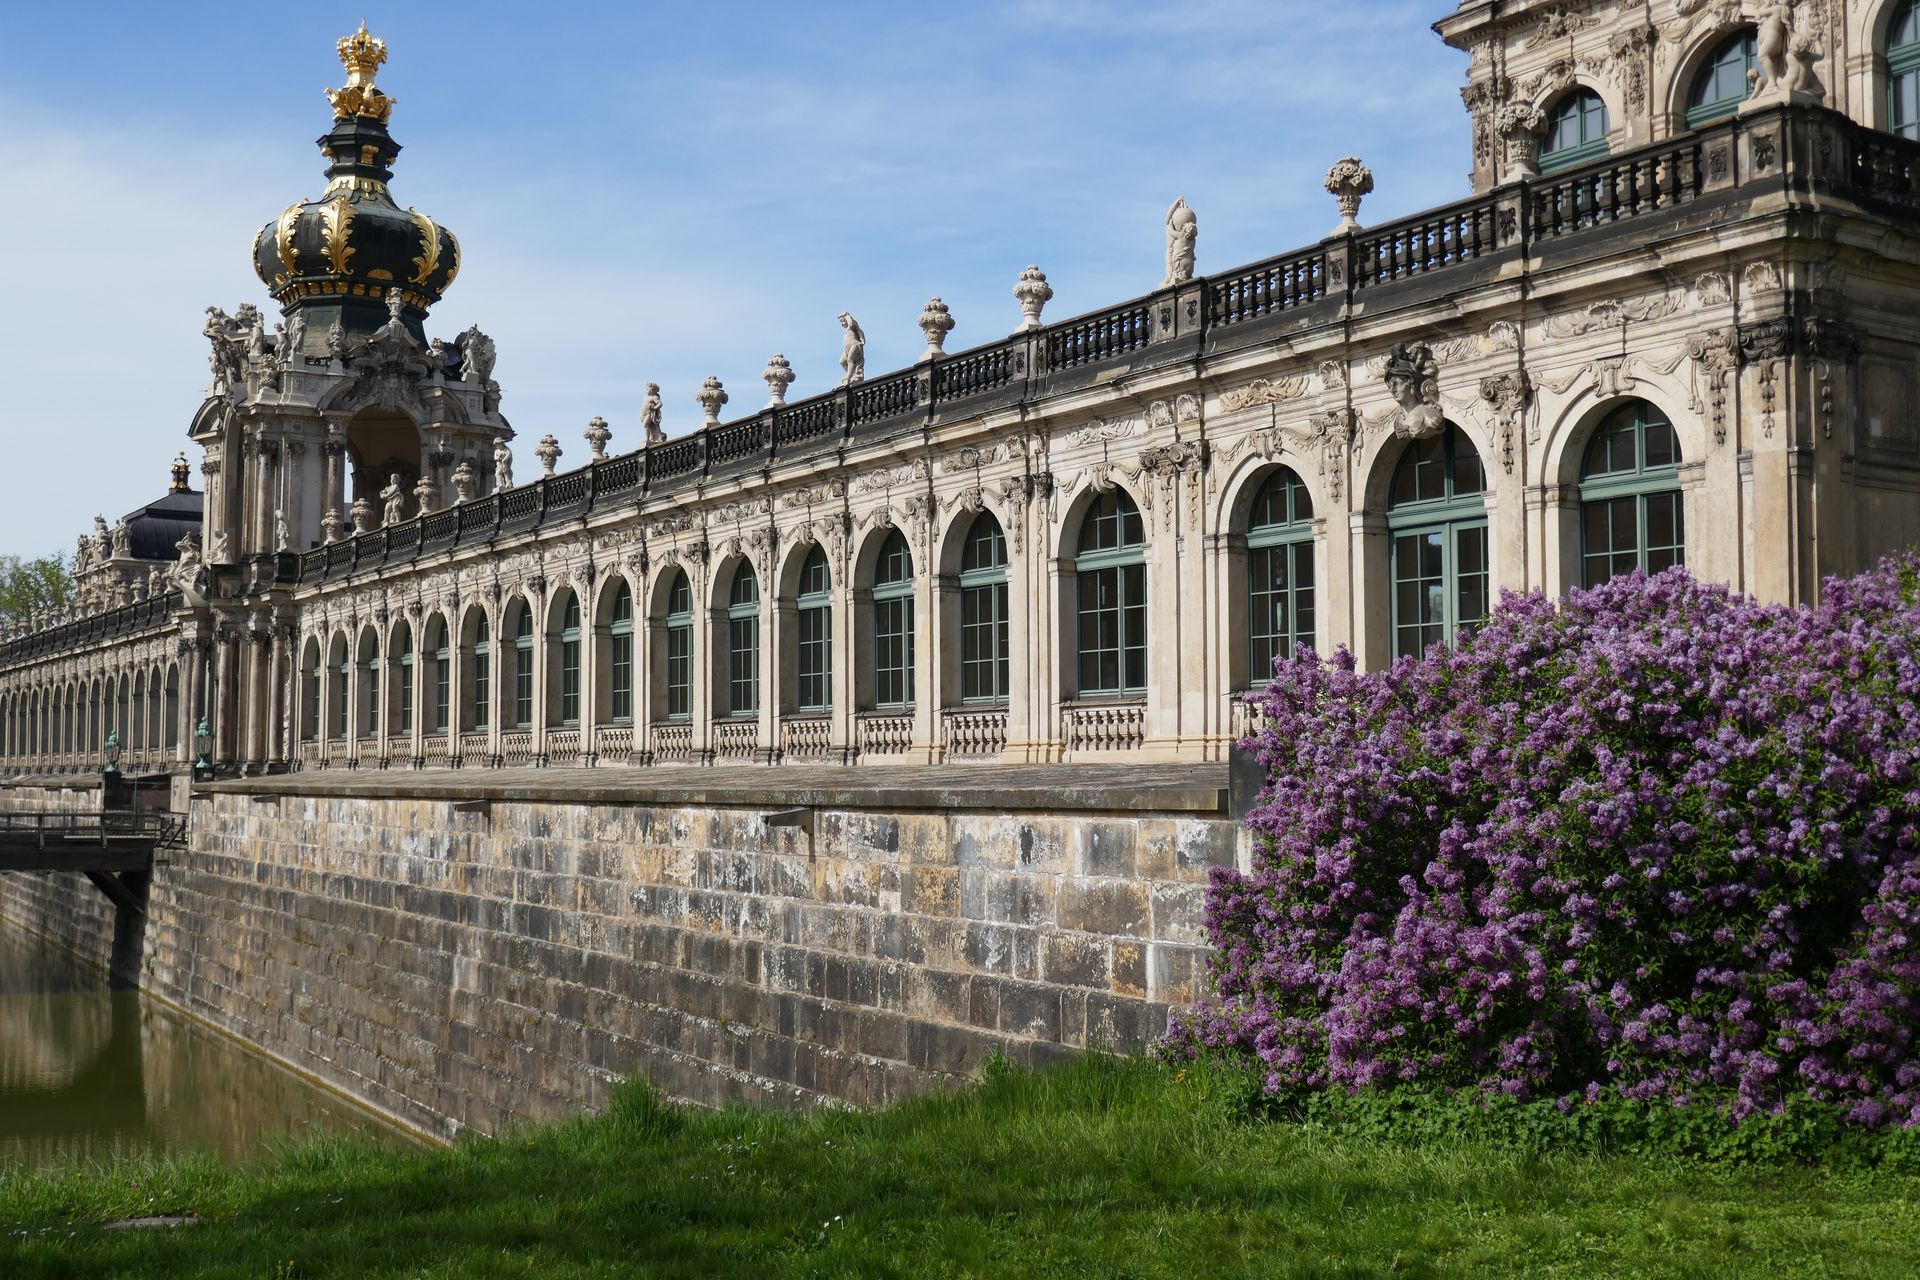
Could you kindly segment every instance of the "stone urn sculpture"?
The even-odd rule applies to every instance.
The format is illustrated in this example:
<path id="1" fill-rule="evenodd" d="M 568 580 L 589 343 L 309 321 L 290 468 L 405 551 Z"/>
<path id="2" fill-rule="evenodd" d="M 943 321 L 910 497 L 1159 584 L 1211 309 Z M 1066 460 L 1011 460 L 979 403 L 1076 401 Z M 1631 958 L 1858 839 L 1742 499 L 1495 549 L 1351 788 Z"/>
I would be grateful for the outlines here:
<path id="1" fill-rule="evenodd" d="M 553 435 L 549 433 L 542 437 L 534 452 L 541 462 L 544 477 L 554 476 L 557 462 L 564 452 Z"/>
<path id="2" fill-rule="evenodd" d="M 590 461 L 604 461 L 607 457 L 607 445 L 612 433 L 605 419 L 597 415 L 592 418 L 583 434 L 583 438 L 590 444 Z"/>
<path id="3" fill-rule="evenodd" d="M 695 398 L 702 407 L 703 413 L 703 426 L 716 426 L 720 424 L 719 412 L 730 400 L 717 376 L 708 375 L 704 380 L 701 388 Z"/>
<path id="4" fill-rule="evenodd" d="M 1013 288 L 1023 319 L 1018 331 L 1023 332 L 1036 330 L 1042 327 L 1041 312 L 1044 305 L 1055 295 L 1045 275 L 1037 266 L 1031 265 L 1022 272 Z"/>
<path id="5" fill-rule="evenodd" d="M 1325 178 L 1325 189 L 1334 196 L 1342 221 L 1330 232 L 1330 236 L 1341 236 L 1362 230 L 1357 215 L 1363 198 L 1374 191 L 1374 176 L 1371 170 L 1357 158 L 1347 157 L 1339 160 L 1330 168 Z"/>
<path id="6" fill-rule="evenodd" d="M 922 361 L 931 361 L 945 358 L 944 343 L 947 335 L 955 328 L 957 323 L 951 315 L 948 307 L 940 298 L 934 297 L 926 304 L 917 322 L 927 340 L 927 348 L 922 357 Z"/>
<path id="7" fill-rule="evenodd" d="M 786 392 L 796 378 L 789 361 L 782 354 L 776 353 L 770 358 L 762 376 L 769 388 L 770 398 L 767 408 L 783 407 L 786 402 Z"/>

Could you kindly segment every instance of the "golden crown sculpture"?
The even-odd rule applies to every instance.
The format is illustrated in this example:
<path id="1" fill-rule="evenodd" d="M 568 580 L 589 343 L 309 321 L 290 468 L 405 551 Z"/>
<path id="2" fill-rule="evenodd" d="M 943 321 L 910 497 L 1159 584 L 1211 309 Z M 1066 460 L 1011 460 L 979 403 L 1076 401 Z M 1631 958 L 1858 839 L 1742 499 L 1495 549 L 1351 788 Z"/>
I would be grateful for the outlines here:
<path id="1" fill-rule="evenodd" d="M 386 122 L 396 101 L 383 93 L 374 82 L 377 69 L 388 59 L 387 47 L 384 41 L 369 34 L 363 21 L 358 31 L 338 41 L 337 53 L 347 72 L 347 82 L 344 88 L 324 90 L 338 120 L 358 117 Z"/>

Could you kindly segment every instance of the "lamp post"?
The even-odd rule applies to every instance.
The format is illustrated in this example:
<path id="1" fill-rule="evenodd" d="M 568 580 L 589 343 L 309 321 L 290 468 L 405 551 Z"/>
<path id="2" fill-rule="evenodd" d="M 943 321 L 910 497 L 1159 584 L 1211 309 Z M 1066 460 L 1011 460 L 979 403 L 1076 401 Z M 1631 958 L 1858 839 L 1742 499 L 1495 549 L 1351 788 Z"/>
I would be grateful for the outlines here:
<path id="1" fill-rule="evenodd" d="M 120 755 L 120 745 L 117 730 L 110 730 L 104 744 L 104 758 L 105 764 L 104 771 L 105 775 L 114 775 L 118 773 L 117 765 Z"/>
<path id="2" fill-rule="evenodd" d="M 211 770 L 210 752 L 212 740 L 212 734 L 208 718 L 203 715 L 194 731 L 193 737 L 196 751 L 194 766 L 196 773 Z"/>

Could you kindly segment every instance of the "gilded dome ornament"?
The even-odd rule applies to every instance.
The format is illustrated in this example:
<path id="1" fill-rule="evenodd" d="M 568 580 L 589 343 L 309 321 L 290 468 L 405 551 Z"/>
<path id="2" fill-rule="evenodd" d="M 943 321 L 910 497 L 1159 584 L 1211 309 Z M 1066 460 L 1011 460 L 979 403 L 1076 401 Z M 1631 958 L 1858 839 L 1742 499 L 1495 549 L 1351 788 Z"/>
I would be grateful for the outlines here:
<path id="1" fill-rule="evenodd" d="M 346 87 L 324 91 L 333 107 L 336 119 L 363 118 L 386 123 L 396 101 L 384 94 L 373 81 L 378 69 L 387 59 L 387 47 L 384 41 L 369 34 L 363 22 L 357 32 L 340 40 L 337 45 L 338 55 L 347 72 Z"/>

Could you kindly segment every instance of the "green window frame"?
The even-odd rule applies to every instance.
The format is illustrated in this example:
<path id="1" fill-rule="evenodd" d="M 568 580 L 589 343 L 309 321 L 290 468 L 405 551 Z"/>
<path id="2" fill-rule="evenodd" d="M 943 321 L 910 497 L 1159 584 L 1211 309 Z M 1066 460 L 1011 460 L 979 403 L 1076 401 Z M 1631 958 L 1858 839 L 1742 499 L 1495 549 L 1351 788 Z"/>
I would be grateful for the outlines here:
<path id="1" fill-rule="evenodd" d="M 1593 90 L 1582 87 L 1570 91 L 1548 113 L 1548 122 L 1540 151 L 1539 168 L 1544 175 L 1606 156 L 1610 152 L 1607 139 L 1610 123 L 1604 100 Z"/>
<path id="2" fill-rule="evenodd" d="M 1594 587 L 1616 575 L 1639 571 L 1651 574 L 1685 562 L 1684 504 L 1677 475 L 1682 458 L 1673 425 L 1659 409 L 1644 400 L 1634 400 L 1614 410 L 1597 425 L 1583 455 L 1580 488 L 1583 586 Z"/>
<path id="3" fill-rule="evenodd" d="M 531 607 L 525 602 L 520 602 L 515 615 L 513 633 L 514 663 L 514 728 L 530 728 L 533 718 L 534 628 Z"/>
<path id="4" fill-rule="evenodd" d="M 490 637 L 487 617 L 482 612 L 476 622 L 475 640 L 472 649 L 473 666 L 470 723 L 474 729 L 487 729 L 490 723 Z"/>
<path id="5" fill-rule="evenodd" d="M 1687 126 L 1697 128 L 1732 116 L 1751 91 L 1748 74 L 1756 65 L 1756 31 L 1750 27 L 1726 38 L 1717 46 L 1697 74 L 1690 92 L 1685 117 Z"/>
<path id="6" fill-rule="evenodd" d="M 360 665 L 360 682 L 363 695 L 361 709 L 361 737 L 377 736 L 380 732 L 380 682 L 382 674 L 382 665 L 376 641 L 369 636 L 367 642 L 363 644 Z"/>
<path id="7" fill-rule="evenodd" d="M 351 685 L 352 665 L 343 643 L 338 652 L 338 662 L 329 664 L 333 669 L 335 681 L 332 736 L 341 739 L 347 738 L 351 714 Z"/>
<path id="8" fill-rule="evenodd" d="M 396 669 L 396 692 L 399 704 L 397 718 L 397 736 L 410 736 L 413 731 L 413 703 L 415 668 L 415 659 L 410 631 L 403 629 L 397 656 L 394 662 Z"/>
<path id="9" fill-rule="evenodd" d="M 623 580 L 616 587 L 609 614 L 609 715 L 614 722 L 631 723 L 634 713 L 633 638 L 633 597 L 629 585 Z"/>
<path id="10" fill-rule="evenodd" d="M 693 599 L 689 577 L 677 569 L 668 590 L 667 612 L 664 620 L 665 716 L 667 720 L 685 720 L 691 717 L 692 695 Z"/>
<path id="11" fill-rule="evenodd" d="M 1007 557 L 1004 535 L 998 520 L 990 513 L 983 511 L 975 515 L 963 545 L 959 579 L 961 699 L 963 703 L 1003 703 L 1009 698 L 1010 670 Z"/>
<path id="12" fill-rule="evenodd" d="M 581 650 L 581 610 L 577 594 L 569 591 L 565 602 L 559 639 L 559 708 L 560 724 L 568 726 L 578 725 L 580 718 Z"/>
<path id="13" fill-rule="evenodd" d="M 1298 646 L 1315 647 L 1315 572 L 1313 514 L 1310 493 L 1296 472 L 1284 466 L 1271 474 L 1256 493 L 1250 509 L 1247 537 L 1249 652 L 1248 678 L 1256 684 L 1273 679 L 1275 659 L 1292 656 Z"/>
<path id="14" fill-rule="evenodd" d="M 1484 502 L 1485 474 L 1475 447 L 1458 428 L 1449 423 L 1441 435 L 1410 441 L 1397 464 L 1391 486 L 1388 517 L 1393 657 L 1418 657 L 1484 621 L 1489 606 L 1490 562 Z"/>
<path id="15" fill-rule="evenodd" d="M 1131 695 L 1145 693 L 1147 681 L 1147 618 L 1144 526 L 1136 505 L 1128 494 L 1116 487 L 1098 496 L 1082 522 L 1075 559 L 1078 626 L 1078 695 Z"/>
<path id="16" fill-rule="evenodd" d="M 757 578 L 750 563 L 743 561 L 736 569 L 729 591 L 727 611 L 728 697 L 729 714 L 738 715 L 758 714 L 759 706 L 759 659 L 760 601 Z"/>
<path id="17" fill-rule="evenodd" d="M 796 599 L 797 707 L 803 711 L 826 711 L 831 709 L 832 626 L 831 605 L 831 573 L 823 549 L 815 545 L 801 567 Z"/>
<path id="18" fill-rule="evenodd" d="M 452 655 L 449 650 L 447 628 L 444 621 L 436 621 L 431 636 L 431 648 L 433 668 L 433 704 L 430 728 L 434 733 L 445 733 L 450 725 Z"/>
<path id="19" fill-rule="evenodd" d="M 874 702 L 877 708 L 905 708 L 914 702 L 914 592 L 912 559 L 904 536 L 896 528 L 886 536 L 878 556 L 872 593 L 873 623 Z"/>
<path id="20" fill-rule="evenodd" d="M 1908 139 L 1920 139 L 1920 3 L 1909 0 L 1894 13 L 1887 27 L 1886 52 L 1888 83 L 1888 124 L 1891 132 Z"/>

